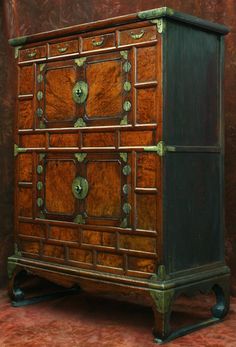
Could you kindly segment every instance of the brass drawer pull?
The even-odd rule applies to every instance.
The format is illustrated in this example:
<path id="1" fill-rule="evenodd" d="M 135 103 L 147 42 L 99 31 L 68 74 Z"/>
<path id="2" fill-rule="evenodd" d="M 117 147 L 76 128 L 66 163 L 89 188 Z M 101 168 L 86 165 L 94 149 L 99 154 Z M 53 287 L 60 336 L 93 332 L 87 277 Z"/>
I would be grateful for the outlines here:
<path id="1" fill-rule="evenodd" d="M 136 34 L 132 32 L 130 34 L 133 39 L 137 40 L 143 37 L 145 33 L 145 30 L 140 30 L 142 31 L 138 34 Z"/>
<path id="2" fill-rule="evenodd" d="M 27 55 L 28 58 L 32 58 L 36 56 L 37 52 L 36 50 L 32 52 L 28 52 Z"/>
<path id="3" fill-rule="evenodd" d="M 92 41 L 92 43 L 94 47 L 101 46 L 102 46 L 105 40 L 105 39 L 103 36 L 102 39 L 100 41 L 96 41 L 94 38 Z"/>
<path id="4" fill-rule="evenodd" d="M 65 47 L 60 47 L 60 44 L 59 46 L 58 44 L 57 49 L 59 53 L 63 53 L 67 51 L 68 49 L 68 45 L 63 46 Z"/>

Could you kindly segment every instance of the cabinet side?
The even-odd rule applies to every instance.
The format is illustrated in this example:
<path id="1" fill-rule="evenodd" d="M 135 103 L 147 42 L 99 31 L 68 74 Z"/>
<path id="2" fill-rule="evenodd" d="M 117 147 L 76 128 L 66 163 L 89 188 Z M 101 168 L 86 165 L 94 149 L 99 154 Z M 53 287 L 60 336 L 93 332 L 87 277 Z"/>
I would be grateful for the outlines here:
<path id="1" fill-rule="evenodd" d="M 164 40 L 164 103 L 163 126 L 163 139 L 167 145 L 175 147 L 175 151 L 167 153 L 164 159 L 164 195 L 164 250 L 166 267 L 168 272 L 174 274 L 180 271 L 216 266 L 224 262 L 223 209 L 223 158 L 224 154 L 223 135 L 222 90 L 223 68 L 223 36 L 178 22 L 168 20 Z"/>

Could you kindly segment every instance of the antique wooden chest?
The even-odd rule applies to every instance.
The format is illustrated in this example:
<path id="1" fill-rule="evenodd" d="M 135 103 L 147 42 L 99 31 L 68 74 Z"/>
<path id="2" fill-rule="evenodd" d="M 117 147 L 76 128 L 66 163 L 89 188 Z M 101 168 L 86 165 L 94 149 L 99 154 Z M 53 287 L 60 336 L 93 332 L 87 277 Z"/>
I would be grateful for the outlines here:
<path id="1" fill-rule="evenodd" d="M 23 270 L 40 276 L 67 287 L 78 285 L 85 290 L 137 298 L 152 305 L 155 315 L 155 335 L 157 341 L 164 341 L 222 319 L 229 309 L 229 270 L 224 262 L 223 211 L 223 126 L 222 117 L 223 37 L 229 31 L 226 27 L 177 12 L 167 7 L 10 40 L 14 48 L 18 71 L 17 109 L 15 125 L 15 254 L 9 258 L 10 295 L 13 300 L 22 300 L 23 294 L 19 287 L 19 279 Z M 212 317 L 207 321 L 176 332 L 171 331 L 169 321 L 172 305 L 178 295 L 198 291 L 214 290 L 217 304 L 212 308 Z"/>

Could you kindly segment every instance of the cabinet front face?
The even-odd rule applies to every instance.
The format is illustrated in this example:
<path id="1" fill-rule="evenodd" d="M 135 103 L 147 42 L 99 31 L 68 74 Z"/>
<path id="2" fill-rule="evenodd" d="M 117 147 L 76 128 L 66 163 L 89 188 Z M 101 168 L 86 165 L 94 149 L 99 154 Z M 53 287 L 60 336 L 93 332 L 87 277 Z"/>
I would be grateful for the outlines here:
<path id="1" fill-rule="evenodd" d="M 20 67 L 18 114 L 18 145 L 29 151 L 18 154 L 16 162 L 16 181 L 18 188 L 16 194 L 16 220 L 18 240 L 24 256 L 105 272 L 109 272 L 132 276 L 148 277 L 155 272 L 160 255 L 162 223 L 162 207 L 161 160 L 155 153 L 144 152 L 144 147 L 156 145 L 161 137 L 161 115 L 162 109 L 161 86 L 161 41 L 154 40 L 152 35 L 152 42 L 129 47 L 126 50 L 95 54 L 90 51 L 87 56 L 76 59 L 33 64 Z"/>

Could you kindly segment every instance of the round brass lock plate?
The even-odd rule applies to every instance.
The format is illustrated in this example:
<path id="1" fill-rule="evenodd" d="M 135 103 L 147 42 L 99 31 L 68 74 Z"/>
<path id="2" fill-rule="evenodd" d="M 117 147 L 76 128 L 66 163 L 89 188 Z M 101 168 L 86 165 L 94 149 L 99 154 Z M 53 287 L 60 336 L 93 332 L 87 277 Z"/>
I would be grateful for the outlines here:
<path id="1" fill-rule="evenodd" d="M 78 81 L 75 85 L 72 92 L 72 96 L 74 101 L 79 104 L 83 104 L 86 100 L 88 95 L 88 86 L 86 82 L 82 81 Z"/>
<path id="2" fill-rule="evenodd" d="M 88 181 L 84 178 L 79 176 L 77 177 L 76 177 L 72 183 L 72 190 L 73 194 L 76 198 L 81 200 L 85 198 L 87 196 L 88 192 Z"/>

